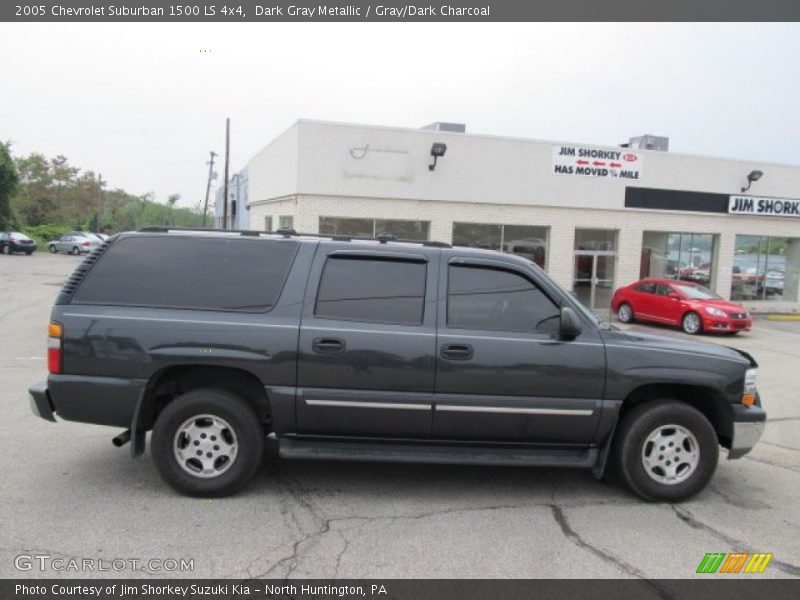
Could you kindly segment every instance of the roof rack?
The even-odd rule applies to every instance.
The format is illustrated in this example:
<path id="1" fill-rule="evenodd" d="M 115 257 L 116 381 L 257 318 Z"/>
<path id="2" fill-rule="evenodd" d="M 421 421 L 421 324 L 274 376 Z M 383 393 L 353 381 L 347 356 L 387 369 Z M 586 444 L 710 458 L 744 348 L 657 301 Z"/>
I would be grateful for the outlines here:
<path id="1" fill-rule="evenodd" d="M 298 237 L 307 237 L 347 242 L 352 241 L 376 241 L 382 244 L 390 242 L 417 244 L 428 247 L 443 248 L 452 248 L 450 244 L 438 241 L 416 240 L 397 238 L 394 234 L 384 233 L 374 236 L 355 236 L 336 234 L 303 233 L 287 228 L 280 228 L 274 232 L 250 230 L 233 230 L 191 227 L 147 226 L 139 229 L 139 232 L 148 233 L 193 232 L 223 233 L 236 234 L 243 236 L 259 237 L 263 234 L 270 235 L 279 235 L 285 238 Z"/>

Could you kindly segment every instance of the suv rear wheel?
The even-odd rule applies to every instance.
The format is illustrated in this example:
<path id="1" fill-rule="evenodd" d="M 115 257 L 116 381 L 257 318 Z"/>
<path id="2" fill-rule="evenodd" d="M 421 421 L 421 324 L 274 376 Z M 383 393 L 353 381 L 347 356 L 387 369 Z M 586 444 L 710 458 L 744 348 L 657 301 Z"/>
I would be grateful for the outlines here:
<path id="1" fill-rule="evenodd" d="M 261 464 L 264 455 L 265 433 L 254 409 L 247 401 L 228 391 L 212 389 L 196 389 L 183 394 L 167 405 L 157 418 L 152 434 L 152 454 L 159 473 L 168 484 L 182 493 L 193 496 L 224 496 L 236 492 L 249 482 Z"/>
<path id="2" fill-rule="evenodd" d="M 615 463 L 618 473 L 629 488 L 642 497 L 649 500 L 670 502 L 683 500 L 694 495 L 703 489 L 712 476 L 717 466 L 719 451 L 716 433 L 708 419 L 698 410 L 684 403 L 672 400 L 664 400 L 639 404 L 622 418 L 615 442 Z"/>

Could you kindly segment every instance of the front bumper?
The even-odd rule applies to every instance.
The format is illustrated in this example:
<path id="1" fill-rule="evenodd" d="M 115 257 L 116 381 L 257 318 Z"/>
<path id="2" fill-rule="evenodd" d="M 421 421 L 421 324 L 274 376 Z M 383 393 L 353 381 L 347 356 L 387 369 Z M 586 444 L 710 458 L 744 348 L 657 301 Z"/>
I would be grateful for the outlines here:
<path id="1" fill-rule="evenodd" d="M 733 432 L 728 457 L 730 459 L 740 458 L 750 452 L 759 440 L 764 432 L 766 419 L 766 412 L 761 408 L 759 399 L 759 405 L 748 407 L 741 405 L 734 406 L 734 413 Z"/>
<path id="2" fill-rule="evenodd" d="M 729 333 L 741 331 L 750 331 L 752 326 L 752 319 L 741 319 L 721 318 L 710 316 L 704 316 L 704 331 L 712 333 Z"/>

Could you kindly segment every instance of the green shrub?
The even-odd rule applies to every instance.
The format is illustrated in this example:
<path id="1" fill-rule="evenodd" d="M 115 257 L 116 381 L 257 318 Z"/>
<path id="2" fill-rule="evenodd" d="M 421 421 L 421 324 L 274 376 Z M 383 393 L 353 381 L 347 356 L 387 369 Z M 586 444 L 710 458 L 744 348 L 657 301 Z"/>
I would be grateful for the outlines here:
<path id="1" fill-rule="evenodd" d="M 35 240 L 37 245 L 37 250 L 46 251 L 48 242 L 59 238 L 66 233 L 72 230 L 68 225 L 60 225 L 42 224 L 44 225 L 28 226 L 22 227 L 20 231 L 24 234 Z"/>

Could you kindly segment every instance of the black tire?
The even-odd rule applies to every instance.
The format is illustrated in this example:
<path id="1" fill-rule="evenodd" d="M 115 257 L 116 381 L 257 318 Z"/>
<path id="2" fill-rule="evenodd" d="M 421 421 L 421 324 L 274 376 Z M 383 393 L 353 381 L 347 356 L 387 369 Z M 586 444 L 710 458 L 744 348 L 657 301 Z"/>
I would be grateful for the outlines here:
<path id="1" fill-rule="evenodd" d="M 702 413 L 688 404 L 673 400 L 644 401 L 624 415 L 617 429 L 614 442 L 614 465 L 617 473 L 630 490 L 647 500 L 667 502 L 682 501 L 700 492 L 707 484 L 715 472 L 719 456 L 717 435 L 712 425 Z M 657 480 L 661 475 L 645 466 L 645 446 L 657 454 L 663 450 L 647 440 L 652 434 L 671 430 L 673 425 L 691 433 L 697 448 L 697 460 L 693 470 L 682 461 L 677 469 L 683 469 L 683 478 L 670 483 Z M 653 460 L 678 456 L 681 461 L 686 456 L 687 448 L 675 450 L 664 443 L 664 454 L 652 455 Z M 674 453 L 684 451 L 683 455 Z"/>
<path id="2" fill-rule="evenodd" d="M 58 252 L 56 246 L 51 244 L 50 246 L 49 244 L 49 251 L 51 254 L 55 254 Z"/>
<path id="3" fill-rule="evenodd" d="M 699 314 L 693 311 L 689 311 L 681 318 L 681 327 L 684 332 L 690 335 L 697 335 L 703 332 L 703 328 L 702 319 Z M 696 328 L 694 324 L 696 318 Z"/>
<path id="4" fill-rule="evenodd" d="M 5 245 L 2 249 L 2 253 L 9 255 L 11 255 L 12 254 L 11 249 L 9 245 Z"/>
<path id="5" fill-rule="evenodd" d="M 634 312 L 631 305 L 626 302 L 620 304 L 617 312 L 617 316 L 620 321 L 624 323 L 632 323 L 635 319 Z"/>
<path id="6" fill-rule="evenodd" d="M 78 246 L 74 246 L 71 251 L 70 253 L 74 255 L 79 255 L 80 253 L 80 249 Z"/>
<path id="7" fill-rule="evenodd" d="M 157 469 L 164 481 L 176 490 L 189 496 L 218 497 L 233 494 L 245 486 L 252 478 L 262 463 L 266 436 L 262 425 L 254 408 L 244 399 L 228 391 L 213 389 L 197 389 L 185 393 L 168 404 L 158 416 L 152 434 L 151 452 Z M 183 466 L 176 455 L 177 436 L 182 426 L 193 418 L 203 415 L 210 415 L 225 422 L 229 427 L 236 444 L 235 456 L 219 474 L 204 478 L 188 471 L 191 461 L 200 462 L 192 457 Z M 185 448 L 193 450 L 194 440 L 185 436 Z M 201 443 L 209 444 L 210 436 Z"/>
<path id="8" fill-rule="evenodd" d="M 31 249 L 30 251 L 26 251 L 26 255 L 30 256 L 34 253 L 33 252 Z"/>

